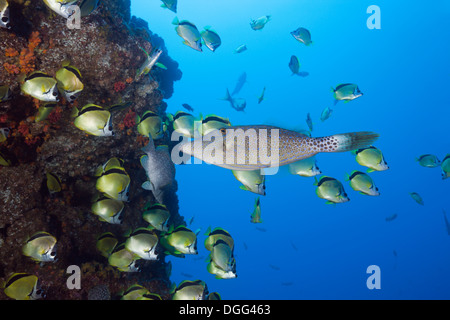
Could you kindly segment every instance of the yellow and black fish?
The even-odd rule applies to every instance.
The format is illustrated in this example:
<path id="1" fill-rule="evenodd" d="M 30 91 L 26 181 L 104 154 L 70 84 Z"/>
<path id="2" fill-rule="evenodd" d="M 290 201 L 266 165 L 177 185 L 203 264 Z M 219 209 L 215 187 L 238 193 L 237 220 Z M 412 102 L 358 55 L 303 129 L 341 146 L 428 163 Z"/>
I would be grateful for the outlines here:
<path id="1" fill-rule="evenodd" d="M 61 192 L 62 188 L 62 184 L 60 178 L 56 175 L 50 172 L 47 172 L 46 175 L 46 182 L 47 188 L 50 194 Z"/>
<path id="2" fill-rule="evenodd" d="M 4 293 L 9 297 L 16 300 L 35 300 L 39 299 L 43 297 L 43 291 L 40 289 L 38 277 L 34 275 L 23 273 L 13 273 L 7 280 L 4 286 Z"/>
<path id="3" fill-rule="evenodd" d="M 51 76 L 39 71 L 35 71 L 25 78 L 24 82 L 21 87 L 22 92 L 31 96 L 39 100 L 44 101 L 51 102 L 58 101 L 58 96 L 57 81 Z"/>
<path id="4" fill-rule="evenodd" d="M 9 4 L 7 0 L 0 0 L 0 27 L 6 28 L 9 29 L 11 28 L 10 21 L 10 13 Z"/>
<path id="5" fill-rule="evenodd" d="M 81 73 L 77 68 L 71 65 L 64 61 L 63 67 L 56 72 L 57 87 L 62 96 L 64 96 L 69 103 L 74 102 L 77 97 L 84 88 L 84 86 L 82 82 L 82 78 Z"/>

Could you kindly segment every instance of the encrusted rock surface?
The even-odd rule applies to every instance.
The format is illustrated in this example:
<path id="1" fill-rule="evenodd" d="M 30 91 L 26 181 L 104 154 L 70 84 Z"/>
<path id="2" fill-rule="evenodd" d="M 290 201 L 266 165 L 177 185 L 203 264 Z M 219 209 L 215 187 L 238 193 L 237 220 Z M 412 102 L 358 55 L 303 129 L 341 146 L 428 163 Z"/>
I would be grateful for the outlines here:
<path id="1" fill-rule="evenodd" d="M 159 261 L 144 262 L 140 273 L 122 273 L 109 266 L 106 258 L 102 257 L 96 249 L 96 239 L 101 233 L 109 231 L 120 237 L 129 230 L 148 225 L 141 217 L 143 206 L 149 201 L 154 201 L 152 194 L 142 189 L 141 185 L 147 178 L 138 160 L 146 140 L 136 132 L 134 114 L 142 115 L 145 110 L 152 110 L 164 118 L 166 105 L 163 100 L 172 94 L 174 82 L 182 77 L 177 63 L 168 56 L 162 40 L 148 30 L 145 22 L 130 15 L 130 0 L 104 0 L 94 13 L 82 19 L 80 30 L 69 30 L 65 19 L 51 12 L 42 1 L 10 0 L 12 30 L 0 29 L 0 85 L 9 85 L 15 94 L 12 100 L 0 103 L 0 128 L 9 127 L 11 132 L 7 140 L 0 144 L 0 152 L 12 160 L 12 167 L 0 167 L 0 279 L 5 280 L 13 271 L 37 274 L 47 299 L 86 299 L 93 288 L 108 288 L 112 298 L 136 282 L 167 299 L 170 282 L 163 254 Z M 47 120 L 35 124 L 34 117 L 42 103 L 20 93 L 20 74 L 38 70 L 54 76 L 64 60 L 68 60 L 81 71 L 85 88 L 73 105 L 62 100 Z M 123 225 L 113 225 L 100 221 L 90 211 L 91 199 L 95 191 L 94 169 L 112 157 L 119 157 L 125 160 L 125 168 L 131 178 L 130 198 L 125 207 Z M 73 125 L 72 108 L 92 103 L 105 107 L 122 102 L 131 102 L 130 107 L 115 114 L 113 119 L 114 137 L 100 137 L 88 136 Z M 22 255 L 21 248 L 26 238 L 38 231 L 47 231 L 58 239 L 57 250 L 58 260 L 52 263 L 39 264 Z M 136 72 L 146 57 L 142 48 L 149 53 L 154 45 L 165 50 L 160 61 L 168 67 L 168 71 L 156 68 L 139 82 L 134 81 Z M 184 222 L 178 213 L 177 187 L 175 183 L 164 201 L 171 213 L 171 223 L 178 224 Z M 71 265 L 81 266 L 81 290 L 68 290 L 66 268 Z M 51 197 L 46 190 L 45 176 L 47 170 L 62 178 L 63 191 Z M 168 135 L 156 144 L 170 144 Z M 0 289 L 0 299 L 8 298 Z"/>

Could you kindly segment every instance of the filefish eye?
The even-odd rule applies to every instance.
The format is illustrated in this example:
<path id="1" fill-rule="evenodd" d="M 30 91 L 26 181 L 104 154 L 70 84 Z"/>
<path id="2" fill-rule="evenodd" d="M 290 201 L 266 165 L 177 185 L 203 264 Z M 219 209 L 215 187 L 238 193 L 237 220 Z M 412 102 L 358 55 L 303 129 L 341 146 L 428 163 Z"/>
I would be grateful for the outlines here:
<path id="1" fill-rule="evenodd" d="M 55 97 L 58 95 L 57 92 L 53 92 L 52 95 Z"/>
<path id="2" fill-rule="evenodd" d="M 71 96 L 68 98 L 72 101 L 76 99 L 76 97 L 75 96 Z"/>
<path id="3" fill-rule="evenodd" d="M 52 252 L 49 254 L 53 257 L 56 256 L 56 252 Z"/>
<path id="4" fill-rule="evenodd" d="M 2 22 L 6 23 L 9 22 L 9 18 L 7 17 L 2 17 Z"/>

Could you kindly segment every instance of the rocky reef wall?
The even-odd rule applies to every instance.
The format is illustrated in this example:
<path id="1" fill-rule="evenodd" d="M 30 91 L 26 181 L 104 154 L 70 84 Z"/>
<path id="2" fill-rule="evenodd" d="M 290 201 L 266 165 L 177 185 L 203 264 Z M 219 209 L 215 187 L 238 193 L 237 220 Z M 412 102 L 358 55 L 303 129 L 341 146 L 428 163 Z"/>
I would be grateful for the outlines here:
<path id="1" fill-rule="evenodd" d="M 182 77 L 177 63 L 170 58 L 165 49 L 161 60 L 169 70 L 156 69 L 139 81 L 135 81 L 136 71 L 146 59 L 144 51 L 151 52 L 153 39 L 158 39 L 158 47 L 163 47 L 163 41 L 151 33 L 144 21 L 130 16 L 130 0 L 104 0 L 94 12 L 81 20 L 81 29 L 67 29 L 66 20 L 49 10 L 42 1 L 9 0 L 11 11 L 11 30 L 0 28 L 0 85 L 8 85 L 13 92 L 12 100 L 0 102 L 0 128 L 11 128 L 7 140 L 0 143 L 0 152 L 12 162 L 10 167 L 0 167 L 0 277 L 4 282 L 9 274 L 19 272 L 37 275 L 48 299 L 84 299 L 97 294 L 106 299 L 138 283 L 165 299 L 169 296 L 169 268 L 162 255 L 161 260 L 144 262 L 140 273 L 122 273 L 111 267 L 96 249 L 96 238 L 107 230 L 119 236 L 130 230 L 148 225 L 142 218 L 142 208 L 149 201 L 153 201 L 152 193 L 140 187 L 147 177 L 139 162 L 141 149 L 148 141 L 136 131 L 135 115 L 142 115 L 145 110 L 151 110 L 164 118 L 167 105 L 162 100 L 171 96 L 174 82 Z M 19 76 L 38 70 L 54 76 L 65 59 L 79 69 L 83 77 L 84 89 L 73 105 L 61 99 L 46 121 L 36 123 L 34 119 L 38 109 L 43 103 L 21 93 Z M 113 156 L 125 160 L 124 166 L 131 178 L 130 197 L 125 207 L 124 222 L 120 225 L 113 225 L 100 221 L 90 210 L 92 196 L 96 193 L 94 170 Z M 72 109 L 93 103 L 104 107 L 123 102 L 130 102 L 131 106 L 115 114 L 113 119 L 114 137 L 88 136 L 73 125 Z M 57 238 L 57 261 L 41 265 L 22 255 L 21 249 L 26 239 L 37 231 L 47 231 Z M 171 224 L 181 224 L 183 220 L 178 213 L 177 187 L 175 182 L 170 191 L 166 193 L 165 203 L 171 213 Z M 66 268 L 74 264 L 81 268 L 81 290 L 68 290 Z M 51 196 L 46 189 L 46 171 L 55 174 L 62 180 L 62 192 Z M 156 144 L 169 144 L 168 134 Z M 0 289 L 0 299 L 8 298 Z"/>

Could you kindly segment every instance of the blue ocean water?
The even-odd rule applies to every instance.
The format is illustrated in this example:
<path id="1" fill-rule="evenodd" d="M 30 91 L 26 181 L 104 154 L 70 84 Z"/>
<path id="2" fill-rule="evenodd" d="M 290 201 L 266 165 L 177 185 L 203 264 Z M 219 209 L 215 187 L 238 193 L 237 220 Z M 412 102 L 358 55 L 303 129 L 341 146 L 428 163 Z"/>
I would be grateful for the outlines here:
<path id="1" fill-rule="evenodd" d="M 432 153 L 442 160 L 450 150 L 448 122 L 450 115 L 448 92 L 450 69 L 450 30 L 447 25 L 450 5 L 446 0 L 429 1 L 349 0 L 342 1 L 270 0 L 178 0 L 178 13 L 161 8 L 162 1 L 132 0 L 132 14 L 147 21 L 151 30 L 164 38 L 169 55 L 180 64 L 184 76 L 175 85 L 175 92 L 168 101 L 168 112 L 175 113 L 186 103 L 194 107 L 195 116 L 213 114 L 228 117 L 233 125 L 268 124 L 291 129 L 306 129 L 306 114 L 310 113 L 314 123 L 313 137 L 356 131 L 375 131 L 381 135 L 375 146 L 382 150 L 391 169 L 370 174 L 381 192 L 380 197 L 369 197 L 353 191 L 344 177 L 354 170 L 366 171 L 351 153 L 319 154 L 316 159 L 322 172 L 343 182 L 351 202 L 329 206 L 315 194 L 314 178 L 306 178 L 282 173 L 266 177 L 267 196 L 261 197 L 262 225 L 251 224 L 250 218 L 257 195 L 240 189 L 240 184 L 228 170 L 206 164 L 177 166 L 178 195 L 180 202 L 180 213 L 188 222 L 193 216 L 192 230 L 199 228 L 199 256 L 167 257 L 173 264 L 171 280 L 178 284 L 183 280 L 201 279 L 207 283 L 210 292 L 218 291 L 223 299 L 450 299 L 450 236 L 447 232 L 442 210 L 449 212 L 450 179 L 442 180 L 439 168 L 422 168 L 415 159 L 423 154 Z M 207 226 L 225 228 L 234 238 L 238 278 L 218 281 L 206 269 L 208 252 L 203 245 Z M 205 47 L 200 53 L 183 44 L 171 23 L 176 16 L 181 20 L 189 20 L 201 30 L 209 24 L 220 36 L 223 44 L 213 53 Z M 341 83 L 356 83 L 365 95 L 348 103 L 338 103 L 329 119 L 321 123 L 320 115 L 325 106 L 333 107 L 333 95 L 330 89 Z M 245 112 L 234 111 L 228 102 L 219 99 L 225 96 L 226 88 L 231 91 L 242 72 L 247 72 L 247 82 L 238 96 L 248 100 Z M 381 29 L 369 29 L 366 22 L 370 15 L 366 11 L 371 4 L 381 9 Z M 289 32 L 303 26 L 311 32 L 313 44 L 307 47 L 295 40 Z M 367 283 L 369 265 L 379 265 L 381 289 L 368 289 Z M 311 73 L 307 78 L 292 76 L 288 66 L 291 55 L 299 56 L 302 70 Z M 250 29 L 250 20 L 271 14 L 271 19 L 261 31 Z M 424 206 L 419 205 L 410 197 L 409 192 L 418 192 L 424 200 Z M 249 49 L 239 54 L 232 53 L 242 43 Z M 264 102 L 257 104 L 263 87 L 267 87 Z M 394 221 L 385 221 L 392 214 L 398 214 Z"/>

